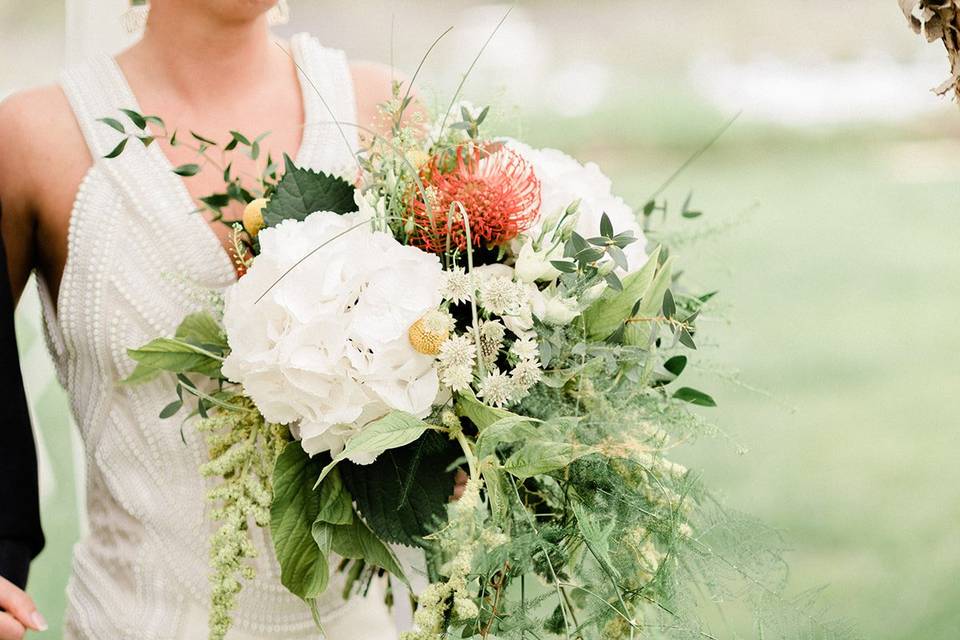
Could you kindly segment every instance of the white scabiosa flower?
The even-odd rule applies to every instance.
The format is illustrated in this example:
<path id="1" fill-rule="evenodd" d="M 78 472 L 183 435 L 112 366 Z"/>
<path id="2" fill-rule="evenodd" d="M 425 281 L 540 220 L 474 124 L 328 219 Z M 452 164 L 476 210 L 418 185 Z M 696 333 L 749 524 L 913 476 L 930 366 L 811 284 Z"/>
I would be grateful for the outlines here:
<path id="1" fill-rule="evenodd" d="M 482 321 L 477 332 L 479 333 L 480 355 L 483 362 L 486 366 L 491 366 L 497 359 L 503 346 L 503 342 L 506 334 L 506 330 L 505 326 L 502 322 L 494 320 Z M 470 333 L 475 335 L 474 330 Z"/>
<path id="2" fill-rule="evenodd" d="M 515 384 L 516 389 L 518 393 L 526 394 L 531 388 L 542 380 L 542 372 L 539 361 L 535 359 L 524 359 L 519 361 L 511 373 L 511 377 Z"/>
<path id="3" fill-rule="evenodd" d="M 441 368 L 440 373 L 441 383 L 455 392 L 460 392 L 470 388 L 473 381 L 473 368 L 464 366 L 456 366 L 454 367 L 447 367 Z"/>
<path id="4" fill-rule="evenodd" d="M 466 273 L 461 267 L 456 269 L 444 272 L 444 282 L 443 293 L 444 299 L 456 304 L 469 302 L 473 299 L 476 292 L 476 288 L 475 279 L 472 274 Z"/>
<path id="5" fill-rule="evenodd" d="M 496 276 L 483 281 L 479 288 L 479 304 L 486 310 L 495 315 L 501 316 L 516 315 L 520 313 L 525 296 L 523 285 L 514 282 L 512 278 L 500 276 Z"/>
<path id="6" fill-rule="evenodd" d="M 538 343 L 532 338 L 528 337 L 524 337 L 515 341 L 511 347 L 510 351 L 515 355 L 522 360 L 533 360 L 539 358 L 540 352 Z"/>
<path id="7" fill-rule="evenodd" d="M 535 173 L 541 184 L 541 206 L 539 219 L 524 234 L 530 238 L 540 238 L 546 223 L 556 225 L 561 214 L 572 204 L 579 201 L 575 230 L 585 238 L 599 236 L 601 219 L 604 212 L 608 215 L 616 233 L 631 231 L 638 240 L 624 248 L 630 270 L 640 269 L 646 259 L 645 247 L 646 243 L 642 228 L 632 208 L 621 198 L 613 195 L 611 182 L 595 163 L 583 164 L 563 152 L 553 149 L 535 149 L 517 140 L 506 139 L 506 145 L 518 153 L 533 166 Z M 522 249 L 518 243 L 514 248 L 517 253 Z"/>
<path id="8" fill-rule="evenodd" d="M 478 397 L 482 399 L 489 405 L 495 407 L 501 407 L 509 404 L 512 400 L 516 392 L 516 383 L 510 376 L 498 369 L 490 373 L 480 382 L 477 394 Z"/>
<path id="9" fill-rule="evenodd" d="M 476 344 L 468 335 L 459 335 L 450 338 L 441 345 L 439 356 L 440 365 L 447 368 L 452 367 L 471 367 L 475 364 L 476 352 Z"/>
<path id="10" fill-rule="evenodd" d="M 307 453 L 340 452 L 348 439 L 369 423 L 396 409 L 421 417 L 428 415 L 440 389 L 435 357 L 415 351 L 408 338 L 409 327 L 441 304 L 442 271 L 438 257 L 397 242 L 390 234 L 377 232 L 363 224 L 359 213 L 342 215 L 321 211 L 301 221 L 289 220 L 260 232 L 261 252 L 247 274 L 225 292 L 224 322 L 231 351 L 223 366 L 223 375 L 240 384 L 269 422 L 290 425 Z M 286 271 L 304 256 L 326 242 L 320 252 L 282 277 Z"/>

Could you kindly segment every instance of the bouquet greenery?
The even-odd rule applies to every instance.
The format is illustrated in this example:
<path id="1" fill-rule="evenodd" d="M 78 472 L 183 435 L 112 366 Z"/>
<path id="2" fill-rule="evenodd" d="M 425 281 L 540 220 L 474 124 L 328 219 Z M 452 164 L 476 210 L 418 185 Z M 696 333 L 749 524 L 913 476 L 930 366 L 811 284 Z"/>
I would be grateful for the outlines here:
<path id="1" fill-rule="evenodd" d="M 711 396 L 680 382 L 697 350 L 698 321 L 713 296 L 684 289 L 673 256 L 657 241 L 651 222 L 667 208 L 654 200 L 636 211 L 611 193 L 610 181 L 592 164 L 485 133 L 489 110 L 458 103 L 431 124 L 404 117 L 412 99 L 399 83 L 383 112 L 393 132 L 373 139 L 345 177 L 266 159 L 257 185 L 248 185 L 224 168 L 225 189 L 200 201 L 231 228 L 239 280 L 205 309 L 184 319 L 176 332 L 129 351 L 137 365 L 129 384 L 169 374 L 176 396 L 160 415 L 181 417 L 206 434 L 210 459 L 198 472 L 218 480 L 209 495 L 219 527 L 211 542 L 212 580 L 210 638 L 222 638 L 256 550 L 250 536 L 253 527 L 269 527 L 284 586 L 311 605 L 338 571 L 346 574 L 344 596 L 365 592 L 372 580 L 406 584 L 421 572 L 411 640 L 450 638 L 572 638 L 713 637 L 698 611 L 703 603 L 735 593 L 723 586 L 732 577 L 753 604 L 778 603 L 811 632 L 790 637 L 825 637 L 800 602 L 779 600 L 782 574 L 766 578 L 777 556 L 765 546 L 776 534 L 726 516 L 691 472 L 668 458 L 672 448 L 704 427 L 695 407 L 714 407 Z M 171 144 L 192 145 L 202 160 L 175 170 L 194 176 L 219 145 L 198 133 L 181 142 L 159 118 L 126 111 L 131 126 L 107 117 L 105 123 L 148 145 L 161 135 Z M 234 132 L 220 151 L 259 157 L 260 139 Z M 394 552 L 398 544 L 423 551 L 419 568 L 402 565 Z M 460 499 L 451 501 L 458 470 L 469 477 Z M 232 202 L 244 206 L 243 221 L 224 219 Z M 765 613 L 757 618 L 761 632 L 778 628 Z M 687 199 L 681 215 L 698 217 Z"/>

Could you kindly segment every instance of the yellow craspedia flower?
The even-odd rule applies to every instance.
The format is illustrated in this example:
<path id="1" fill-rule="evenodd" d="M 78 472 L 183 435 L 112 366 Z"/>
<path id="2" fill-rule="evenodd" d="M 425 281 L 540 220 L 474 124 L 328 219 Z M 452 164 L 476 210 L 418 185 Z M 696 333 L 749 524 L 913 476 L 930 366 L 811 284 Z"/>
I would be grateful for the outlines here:
<path id="1" fill-rule="evenodd" d="M 438 355 L 441 346 L 448 338 L 455 322 L 448 312 L 437 310 L 432 310 L 415 322 L 408 330 L 408 335 L 410 343 L 417 352 L 426 355 Z"/>
<path id="2" fill-rule="evenodd" d="M 430 160 L 430 156 L 427 152 L 420 148 L 414 148 L 406 153 L 407 160 L 414 168 L 419 169 Z"/>
<path id="3" fill-rule="evenodd" d="M 248 203 L 244 210 L 242 220 L 245 229 L 251 236 L 255 238 L 264 225 L 262 212 L 269 201 L 264 198 L 258 198 Z"/>

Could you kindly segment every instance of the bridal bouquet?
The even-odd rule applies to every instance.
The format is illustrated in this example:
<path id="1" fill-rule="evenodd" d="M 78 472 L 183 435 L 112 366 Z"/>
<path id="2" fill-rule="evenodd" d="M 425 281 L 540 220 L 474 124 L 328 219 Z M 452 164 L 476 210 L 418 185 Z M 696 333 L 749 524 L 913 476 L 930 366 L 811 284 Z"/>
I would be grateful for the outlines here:
<path id="1" fill-rule="evenodd" d="M 679 382 L 697 347 L 698 317 L 709 298 L 681 287 L 673 256 L 646 236 L 644 226 L 665 207 L 651 201 L 637 212 L 611 192 L 611 183 L 596 165 L 485 132 L 488 110 L 458 104 L 431 126 L 404 125 L 402 115 L 411 102 L 398 88 L 384 115 L 394 123 L 392 137 L 377 137 L 344 177 L 268 160 L 258 185 L 249 189 L 225 169 L 225 191 L 201 200 L 219 215 L 234 200 L 245 206 L 242 222 L 233 222 L 233 257 L 242 276 L 207 311 L 188 316 L 173 334 L 129 351 L 137 365 L 129 384 L 170 373 L 176 396 L 161 416 L 192 414 L 191 426 L 206 434 L 210 460 L 198 472 L 219 480 L 209 495 L 219 527 L 211 541 L 212 585 L 211 639 L 225 637 L 237 594 L 252 571 L 252 527 L 269 527 L 284 586 L 310 605 L 339 575 L 345 596 L 365 593 L 372 579 L 384 579 L 390 601 L 397 581 L 411 586 L 417 610 L 406 640 L 453 638 L 579 638 L 708 637 L 690 612 L 687 591 L 716 541 L 716 511 L 694 475 L 667 455 L 701 423 L 691 405 L 714 406 L 711 396 Z M 234 131 L 225 150 L 259 155 L 259 142 Z M 136 136 L 148 145 L 147 122 L 163 127 L 161 119 L 128 112 Z M 422 550 L 420 567 L 404 567 L 395 554 L 397 544 Z M 216 143 L 194 133 L 190 141 L 204 157 Z M 457 471 L 469 477 L 460 498 L 451 500 Z M 200 165 L 183 165 L 176 172 L 192 176 Z M 687 201 L 683 217 L 697 217 Z"/>

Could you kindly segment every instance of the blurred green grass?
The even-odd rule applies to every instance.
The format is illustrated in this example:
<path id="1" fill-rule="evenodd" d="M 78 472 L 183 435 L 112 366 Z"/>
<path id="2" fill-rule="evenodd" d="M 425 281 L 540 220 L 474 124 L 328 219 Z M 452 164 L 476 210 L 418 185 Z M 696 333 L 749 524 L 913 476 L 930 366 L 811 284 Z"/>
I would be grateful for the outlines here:
<path id="1" fill-rule="evenodd" d="M 897 170 L 897 156 L 915 151 L 914 132 L 893 127 L 826 128 L 803 133 L 741 121 L 665 194 L 677 206 L 691 189 L 704 218 L 672 227 L 689 230 L 716 225 L 719 231 L 680 250 L 690 281 L 707 290 L 720 289 L 721 320 L 709 328 L 717 347 L 701 356 L 719 369 L 737 368 L 742 382 L 767 391 L 759 394 L 704 374 L 699 377 L 721 403 L 711 414 L 748 453 L 722 440 L 703 440 L 683 456 L 733 508 L 746 511 L 784 531 L 793 550 L 788 556 L 794 590 L 827 585 L 824 600 L 835 615 L 852 620 L 866 638 L 947 640 L 960 637 L 960 613 L 953 604 L 960 598 L 960 543 L 951 525 L 960 519 L 960 470 L 955 463 L 960 433 L 951 400 L 960 386 L 960 371 L 951 356 L 960 346 L 956 323 L 960 310 L 960 252 L 955 171 L 910 183 Z M 582 156 L 598 159 L 627 199 L 641 204 L 685 157 L 723 123 L 723 115 L 696 106 L 696 100 L 666 101 L 617 107 L 600 123 L 548 123 L 525 132 L 537 142 L 562 145 Z"/>

